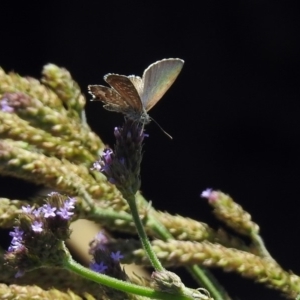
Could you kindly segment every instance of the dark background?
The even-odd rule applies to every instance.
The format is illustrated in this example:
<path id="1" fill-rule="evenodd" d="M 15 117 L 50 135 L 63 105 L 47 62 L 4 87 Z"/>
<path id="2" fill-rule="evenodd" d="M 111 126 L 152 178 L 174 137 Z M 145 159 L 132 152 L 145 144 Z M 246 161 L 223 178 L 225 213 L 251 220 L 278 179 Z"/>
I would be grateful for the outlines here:
<path id="1" fill-rule="evenodd" d="M 71 72 L 89 99 L 87 84 L 104 84 L 103 75 L 109 72 L 140 75 L 148 65 L 162 58 L 179 57 L 185 60 L 184 68 L 175 83 L 160 102 L 149 113 L 175 140 L 168 139 L 153 122 L 146 128 L 150 136 L 146 141 L 144 158 L 142 166 L 142 190 L 146 198 L 152 200 L 155 208 L 201 220 L 217 226 L 205 201 L 199 198 L 200 192 L 208 187 L 219 189 L 229 194 L 252 214 L 254 220 L 259 224 L 268 249 L 285 269 L 300 274 L 299 249 L 299 185 L 300 151 L 299 132 L 300 126 L 299 85 L 300 49 L 299 36 L 300 20 L 297 2 L 271 1 L 218 1 L 198 2 L 194 5 L 187 1 L 180 3 L 173 2 L 113 1 L 50 2 L 32 3 L 24 2 L 1 3 L 1 30 L 0 65 L 7 71 L 14 70 L 23 75 L 39 77 L 43 65 L 49 62 L 65 67 Z M 280 299 L 278 294 L 239 276 L 216 271 L 215 273 L 234 299 Z M 104 110 L 100 102 L 87 103 L 87 117 L 92 128 L 109 144 L 113 145 L 113 128 L 122 123 L 122 116 Z M 2 179 L 1 196 L 27 197 L 32 191 L 31 187 L 16 195 L 23 185 L 19 182 Z M 2 187 L 8 183 L 15 188 Z M 194 282 L 184 281 L 191 286 Z"/>

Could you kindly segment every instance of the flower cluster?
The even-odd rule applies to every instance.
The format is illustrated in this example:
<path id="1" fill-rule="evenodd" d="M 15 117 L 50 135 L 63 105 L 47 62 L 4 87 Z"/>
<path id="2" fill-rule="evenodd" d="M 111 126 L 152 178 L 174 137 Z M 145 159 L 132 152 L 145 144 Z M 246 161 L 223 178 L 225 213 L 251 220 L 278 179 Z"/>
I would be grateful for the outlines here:
<path id="1" fill-rule="evenodd" d="M 69 228 L 70 219 L 74 213 L 71 211 L 74 209 L 75 199 L 70 197 L 66 198 L 58 193 L 53 192 L 48 195 L 47 203 L 37 209 L 28 205 L 22 207 L 22 212 L 19 217 L 18 224 L 10 234 L 12 238 L 11 244 L 6 255 L 6 259 L 10 266 L 17 270 L 16 276 L 19 277 L 26 271 L 39 267 L 49 265 L 54 266 L 61 265 L 63 252 L 61 242 L 69 238 L 71 232 Z"/>
<path id="2" fill-rule="evenodd" d="M 110 149 L 105 150 L 99 161 L 95 162 L 93 168 L 105 174 L 109 181 L 117 186 L 117 187 L 122 193 L 125 199 L 129 195 L 135 195 L 141 185 L 140 176 L 140 165 L 142 158 L 142 149 L 144 137 L 148 136 L 143 131 L 143 126 L 139 123 L 128 119 L 122 127 L 116 127 L 114 133 L 116 139 L 116 143 L 114 152 Z"/>
<path id="3" fill-rule="evenodd" d="M 110 252 L 107 246 L 105 245 L 109 243 L 109 238 L 105 235 L 103 231 L 100 231 L 96 236 L 90 244 L 90 248 L 89 252 L 93 257 L 93 261 L 90 265 L 91 269 L 96 272 L 106 274 L 115 278 L 126 280 L 127 276 L 125 272 L 121 269 L 120 262 L 123 256 L 120 251 L 114 252 Z"/>

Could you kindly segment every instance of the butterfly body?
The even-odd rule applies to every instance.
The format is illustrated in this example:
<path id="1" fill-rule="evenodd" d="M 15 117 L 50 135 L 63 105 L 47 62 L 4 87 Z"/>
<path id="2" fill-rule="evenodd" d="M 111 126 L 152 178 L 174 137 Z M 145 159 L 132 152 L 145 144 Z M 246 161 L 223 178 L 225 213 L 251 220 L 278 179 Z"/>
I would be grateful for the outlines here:
<path id="1" fill-rule="evenodd" d="M 138 76 L 132 75 L 128 76 L 115 74 L 108 74 L 104 76 L 104 80 L 110 85 L 110 87 L 99 85 L 89 85 L 88 88 L 89 92 L 95 100 L 100 100 L 105 104 L 104 108 L 108 110 L 122 113 L 129 119 L 145 124 L 149 123 L 151 119 L 147 112 L 157 103 L 173 83 L 179 74 L 183 66 L 184 61 L 177 58 L 171 58 L 169 59 L 164 59 L 151 64 L 144 72 L 142 78 Z"/>

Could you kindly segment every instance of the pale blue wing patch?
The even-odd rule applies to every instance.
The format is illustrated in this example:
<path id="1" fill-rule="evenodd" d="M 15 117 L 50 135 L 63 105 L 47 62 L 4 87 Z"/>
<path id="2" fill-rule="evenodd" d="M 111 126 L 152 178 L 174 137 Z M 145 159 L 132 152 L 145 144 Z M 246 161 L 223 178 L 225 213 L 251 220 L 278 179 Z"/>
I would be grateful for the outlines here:
<path id="1" fill-rule="evenodd" d="M 184 62 L 183 60 L 176 58 L 172 58 L 168 59 L 164 59 L 156 62 L 152 64 L 144 71 L 143 78 L 143 92 L 141 96 L 142 101 L 144 108 L 148 111 L 158 102 L 174 82 L 179 74 L 183 66 Z"/>

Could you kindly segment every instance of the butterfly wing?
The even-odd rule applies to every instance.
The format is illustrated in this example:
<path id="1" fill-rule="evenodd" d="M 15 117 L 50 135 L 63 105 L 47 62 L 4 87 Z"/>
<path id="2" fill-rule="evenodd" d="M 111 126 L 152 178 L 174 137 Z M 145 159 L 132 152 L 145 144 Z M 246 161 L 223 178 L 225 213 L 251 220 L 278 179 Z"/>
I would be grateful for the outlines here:
<path id="1" fill-rule="evenodd" d="M 127 76 L 115 74 L 108 74 L 104 76 L 104 80 L 114 89 L 116 90 L 132 109 L 133 111 L 142 113 L 142 104 L 141 99 L 135 86 L 132 82 Z"/>
<path id="2" fill-rule="evenodd" d="M 143 90 L 141 98 L 144 108 L 148 111 L 157 103 L 166 92 L 173 83 L 179 74 L 183 66 L 184 62 L 183 60 L 176 58 L 171 58 L 169 59 L 164 59 L 156 62 L 150 65 L 144 72 L 142 82 L 143 80 Z"/>
<path id="3" fill-rule="evenodd" d="M 133 75 L 129 75 L 128 77 L 131 82 L 132 82 L 136 89 L 140 97 L 142 96 L 143 90 L 143 81 L 141 77 Z"/>
<path id="4" fill-rule="evenodd" d="M 105 86 L 99 85 L 89 85 L 88 87 L 88 91 L 93 97 L 93 99 L 102 101 L 105 105 L 103 106 L 108 110 L 120 112 L 125 109 L 129 109 L 129 105 L 124 98 L 113 89 Z"/>

